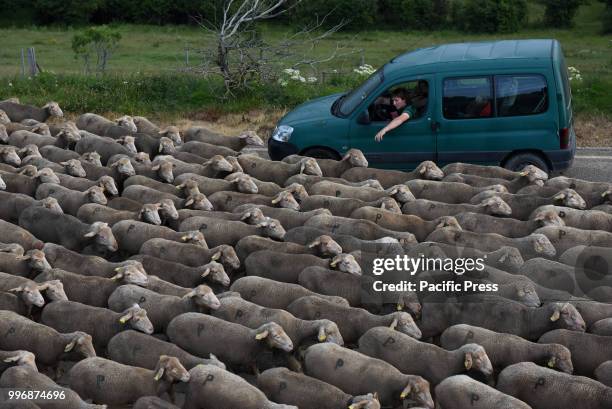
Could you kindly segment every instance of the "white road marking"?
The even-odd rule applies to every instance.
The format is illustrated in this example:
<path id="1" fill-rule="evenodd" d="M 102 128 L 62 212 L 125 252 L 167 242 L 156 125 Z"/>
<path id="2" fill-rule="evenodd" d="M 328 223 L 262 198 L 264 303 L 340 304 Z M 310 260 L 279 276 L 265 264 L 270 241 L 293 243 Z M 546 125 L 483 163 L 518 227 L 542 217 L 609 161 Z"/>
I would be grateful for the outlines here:
<path id="1" fill-rule="evenodd" d="M 576 155 L 575 158 L 578 159 L 588 159 L 605 160 L 612 160 L 612 156 L 588 156 Z"/>

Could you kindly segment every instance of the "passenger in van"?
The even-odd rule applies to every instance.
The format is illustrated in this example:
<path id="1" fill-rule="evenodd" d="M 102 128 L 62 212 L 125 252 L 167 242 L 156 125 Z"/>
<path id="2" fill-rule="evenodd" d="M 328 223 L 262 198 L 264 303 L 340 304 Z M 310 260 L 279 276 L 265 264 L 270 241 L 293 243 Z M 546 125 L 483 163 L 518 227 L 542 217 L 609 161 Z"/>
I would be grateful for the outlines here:
<path id="1" fill-rule="evenodd" d="M 378 142 L 382 141 L 385 134 L 389 131 L 398 127 L 406 121 L 414 117 L 415 116 L 416 108 L 411 105 L 408 105 L 408 91 L 404 88 L 397 88 L 392 93 L 392 103 L 396 110 L 397 116 L 388 124 L 376 134 L 375 139 Z"/>
<path id="2" fill-rule="evenodd" d="M 410 101 L 410 104 L 415 108 L 416 112 L 416 116 L 421 116 L 424 112 L 427 106 L 428 98 L 428 82 L 424 80 L 418 80 L 415 95 Z"/>

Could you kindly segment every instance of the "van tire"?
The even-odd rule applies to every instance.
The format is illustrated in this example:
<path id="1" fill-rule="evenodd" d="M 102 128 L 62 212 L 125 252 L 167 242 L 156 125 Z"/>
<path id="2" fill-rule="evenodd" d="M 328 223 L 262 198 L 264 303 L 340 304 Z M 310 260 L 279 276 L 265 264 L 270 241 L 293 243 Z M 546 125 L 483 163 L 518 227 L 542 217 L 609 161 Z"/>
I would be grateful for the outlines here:
<path id="1" fill-rule="evenodd" d="M 512 156 L 505 162 L 503 167 L 509 170 L 515 171 L 519 171 L 523 169 L 526 165 L 533 165 L 546 172 L 549 173 L 550 171 L 549 167 L 544 158 L 539 155 L 535 153 L 520 153 Z"/>
<path id="2" fill-rule="evenodd" d="M 341 157 L 334 151 L 330 149 L 322 148 L 309 148 L 304 151 L 302 155 L 307 156 L 318 159 L 326 159 L 339 160 Z"/>

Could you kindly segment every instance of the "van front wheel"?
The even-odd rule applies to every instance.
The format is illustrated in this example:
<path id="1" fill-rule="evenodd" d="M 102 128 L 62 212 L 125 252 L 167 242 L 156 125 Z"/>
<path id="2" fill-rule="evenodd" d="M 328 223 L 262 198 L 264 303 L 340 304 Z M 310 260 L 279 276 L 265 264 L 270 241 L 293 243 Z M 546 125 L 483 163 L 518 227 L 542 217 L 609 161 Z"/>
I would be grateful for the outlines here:
<path id="1" fill-rule="evenodd" d="M 514 171 L 521 171 L 524 167 L 528 165 L 532 165 L 537 167 L 542 170 L 548 173 L 550 172 L 548 165 L 544 159 L 540 156 L 536 154 L 532 153 L 521 153 L 512 156 L 504 163 L 504 168 Z"/>
<path id="2" fill-rule="evenodd" d="M 323 148 L 310 148 L 303 152 L 303 156 L 307 156 L 318 159 L 326 159 L 339 160 L 340 156 L 332 150 Z"/>

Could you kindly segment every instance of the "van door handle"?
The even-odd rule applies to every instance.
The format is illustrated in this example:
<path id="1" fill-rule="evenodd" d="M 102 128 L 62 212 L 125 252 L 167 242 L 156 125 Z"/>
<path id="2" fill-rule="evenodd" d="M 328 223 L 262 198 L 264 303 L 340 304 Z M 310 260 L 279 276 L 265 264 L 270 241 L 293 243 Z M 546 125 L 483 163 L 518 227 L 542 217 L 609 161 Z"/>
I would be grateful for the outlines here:
<path id="1" fill-rule="evenodd" d="M 436 132 L 439 131 L 440 127 L 440 123 L 436 121 L 432 121 L 431 124 L 431 128 L 432 132 Z"/>

